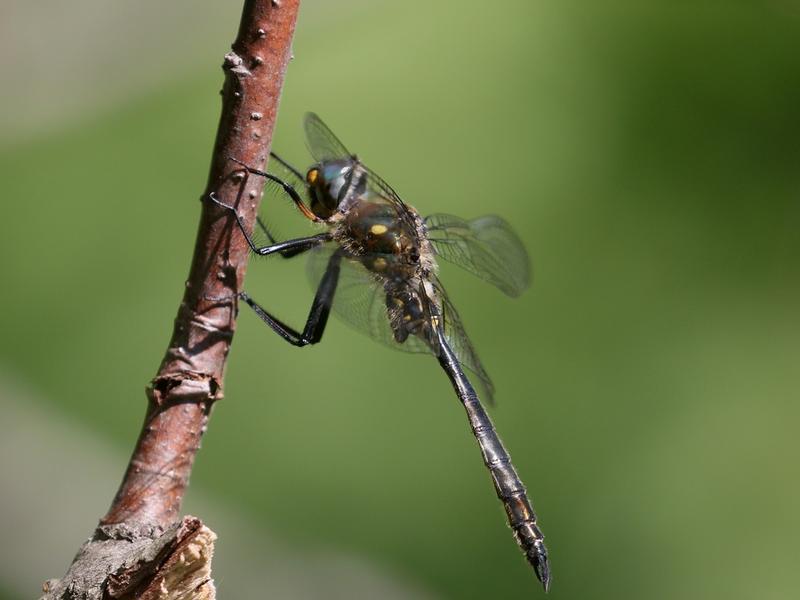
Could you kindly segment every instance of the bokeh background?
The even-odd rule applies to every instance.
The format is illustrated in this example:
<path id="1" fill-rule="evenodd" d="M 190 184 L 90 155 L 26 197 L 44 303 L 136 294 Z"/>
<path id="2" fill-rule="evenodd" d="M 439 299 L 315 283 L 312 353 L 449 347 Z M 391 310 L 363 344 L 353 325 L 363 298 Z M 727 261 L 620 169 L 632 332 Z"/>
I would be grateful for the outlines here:
<path id="1" fill-rule="evenodd" d="M 452 267 L 442 275 L 499 390 L 493 417 L 535 502 L 553 559 L 552 599 L 784 599 L 796 596 L 800 545 L 798 438 L 800 366 L 800 12 L 795 2 L 440 1 L 304 0 L 273 147 L 300 165 L 306 164 L 300 116 L 312 109 L 422 213 L 501 214 L 516 225 L 536 265 L 533 289 L 514 301 Z M 69 3 L 5 0 L 0 8 L 0 179 L 2 183 L 0 397 L 4 425 L 0 441 L 0 598 L 34 598 L 43 579 L 60 576 L 116 490 L 145 411 L 144 389 L 165 349 L 188 267 L 219 109 L 220 65 L 238 26 L 240 2 L 75 0 Z M 215 573 L 222 598 L 536 598 L 542 592 L 513 542 L 461 410 L 435 360 L 382 348 L 333 320 L 320 346 L 296 351 L 243 311 L 229 364 L 225 400 L 217 405 L 194 472 L 185 511 L 201 515 L 220 535 Z M 299 259 L 251 264 L 247 289 L 284 318 L 300 324 L 312 297 Z"/>

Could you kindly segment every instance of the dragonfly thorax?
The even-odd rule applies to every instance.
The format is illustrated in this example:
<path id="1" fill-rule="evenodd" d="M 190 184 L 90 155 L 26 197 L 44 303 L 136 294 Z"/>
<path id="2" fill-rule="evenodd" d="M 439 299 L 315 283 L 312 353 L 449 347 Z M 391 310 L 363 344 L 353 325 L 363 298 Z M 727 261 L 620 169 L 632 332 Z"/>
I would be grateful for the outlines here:
<path id="1" fill-rule="evenodd" d="M 345 213 L 339 227 L 337 236 L 342 244 L 369 270 L 386 278 L 407 278 L 419 270 L 423 248 L 417 227 L 416 219 L 412 213 L 400 214 L 397 206 L 385 202 L 373 201 L 366 194 Z"/>

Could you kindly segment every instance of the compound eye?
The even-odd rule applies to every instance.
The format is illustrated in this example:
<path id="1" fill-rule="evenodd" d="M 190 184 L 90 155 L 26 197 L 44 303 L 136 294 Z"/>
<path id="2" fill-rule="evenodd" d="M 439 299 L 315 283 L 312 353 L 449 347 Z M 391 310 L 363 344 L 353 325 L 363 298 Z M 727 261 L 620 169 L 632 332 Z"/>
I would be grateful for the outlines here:
<path id="1" fill-rule="evenodd" d="M 319 170 L 316 168 L 311 168 L 307 173 L 306 178 L 308 183 L 312 185 L 314 185 L 318 178 L 319 174 Z"/>

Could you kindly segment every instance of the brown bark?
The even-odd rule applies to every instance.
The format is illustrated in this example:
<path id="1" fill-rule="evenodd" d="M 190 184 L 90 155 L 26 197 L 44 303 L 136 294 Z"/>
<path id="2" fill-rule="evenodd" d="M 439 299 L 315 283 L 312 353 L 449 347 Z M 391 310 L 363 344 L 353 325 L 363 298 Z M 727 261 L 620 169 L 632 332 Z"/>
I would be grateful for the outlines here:
<path id="1" fill-rule="evenodd" d="M 147 390 L 148 405 L 142 430 L 117 495 L 92 538 L 81 549 L 63 580 L 46 584 L 45 598 L 118 598 L 143 594 L 151 583 L 170 581 L 164 570 L 187 561 L 173 560 L 203 528 L 201 521 L 187 517 L 179 524 L 181 503 L 213 402 L 223 397 L 223 372 L 235 328 L 238 290 L 242 288 L 249 248 L 230 217 L 210 202 L 203 202 L 191 268 L 169 346 L 158 372 Z M 244 221 L 252 227 L 263 190 L 263 178 L 247 177 L 228 157 L 234 157 L 251 166 L 262 169 L 268 156 L 285 70 L 289 60 L 299 0 L 246 0 L 236 41 L 224 60 L 225 81 L 222 93 L 222 111 L 204 197 L 212 190 L 223 203 L 237 206 Z M 136 581 L 125 588 L 113 581 Z M 145 559 L 141 556 L 156 547 L 161 548 Z M 204 539 L 213 548 L 213 534 Z"/>

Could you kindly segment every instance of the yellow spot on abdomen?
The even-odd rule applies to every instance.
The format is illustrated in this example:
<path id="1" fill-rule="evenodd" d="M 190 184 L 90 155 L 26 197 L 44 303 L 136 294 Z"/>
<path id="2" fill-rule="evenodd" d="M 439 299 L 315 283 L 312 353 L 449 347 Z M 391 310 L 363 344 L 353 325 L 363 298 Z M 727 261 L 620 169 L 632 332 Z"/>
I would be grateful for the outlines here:
<path id="1" fill-rule="evenodd" d="M 371 226 L 370 231 L 372 234 L 377 235 L 381 235 L 387 232 L 388 229 L 386 225 L 380 224 L 376 224 Z"/>

